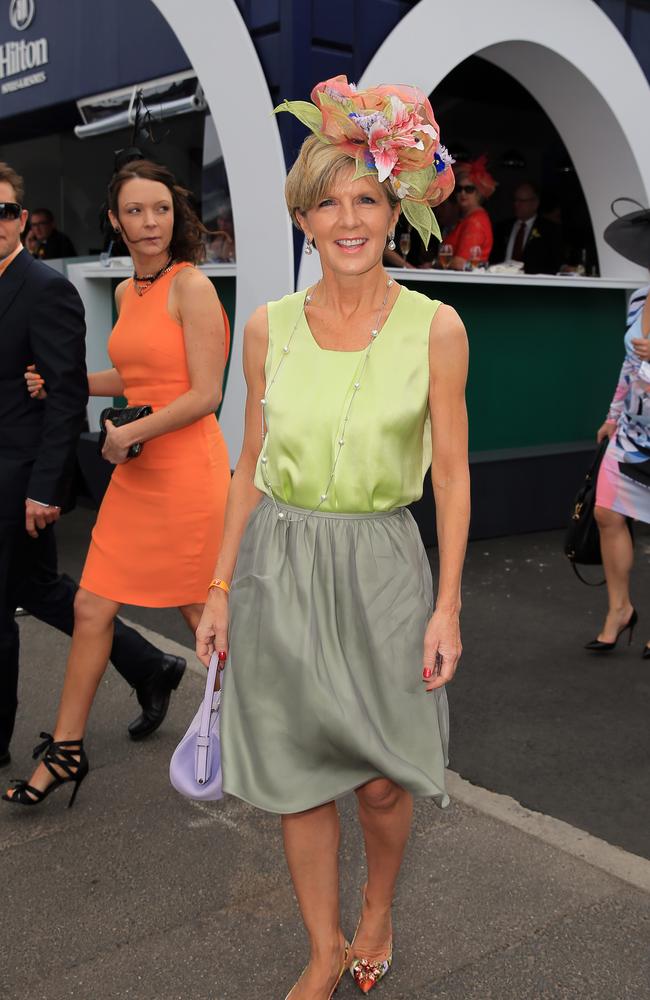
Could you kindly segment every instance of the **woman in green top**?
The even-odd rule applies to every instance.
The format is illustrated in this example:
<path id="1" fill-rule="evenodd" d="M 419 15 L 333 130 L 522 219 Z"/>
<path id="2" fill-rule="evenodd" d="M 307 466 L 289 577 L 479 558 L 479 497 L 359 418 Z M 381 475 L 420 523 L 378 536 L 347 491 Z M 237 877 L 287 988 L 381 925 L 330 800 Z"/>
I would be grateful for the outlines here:
<path id="1" fill-rule="evenodd" d="M 291 217 L 320 255 L 323 275 L 317 285 L 256 310 L 245 330 L 244 361 L 248 390 L 244 446 L 233 477 L 227 508 L 225 534 L 212 588 L 197 634 L 197 653 L 205 664 L 213 651 L 227 651 L 221 727 L 224 790 L 261 808 L 281 814 L 286 855 L 311 946 L 310 963 L 290 993 L 290 1000 L 328 1000 L 346 967 L 365 993 L 388 971 L 392 958 L 391 904 L 411 821 L 413 795 L 428 796 L 443 806 L 448 724 L 445 684 L 452 679 L 460 654 L 460 585 L 469 518 L 466 408 L 467 341 L 455 310 L 392 282 L 382 267 L 382 252 L 392 236 L 401 207 L 426 238 L 434 227 L 430 208 L 453 190 L 453 175 L 426 96 L 414 88 L 385 87 L 359 93 L 338 77 L 314 89 L 315 104 L 285 105 L 313 129 L 287 179 L 286 194 Z M 339 920 L 338 865 L 339 820 L 334 799 L 355 790 L 369 865 L 360 921 L 351 947 L 346 944 Z M 405 505 L 418 498 L 430 464 L 436 504 L 440 559 L 439 592 L 434 606 L 430 568 L 415 524 Z"/>

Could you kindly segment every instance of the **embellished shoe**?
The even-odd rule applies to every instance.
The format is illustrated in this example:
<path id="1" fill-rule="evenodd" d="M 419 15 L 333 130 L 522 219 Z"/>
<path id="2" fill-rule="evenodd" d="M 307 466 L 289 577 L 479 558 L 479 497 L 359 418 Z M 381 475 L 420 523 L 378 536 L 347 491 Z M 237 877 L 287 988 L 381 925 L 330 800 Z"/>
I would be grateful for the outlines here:
<path id="1" fill-rule="evenodd" d="M 366 995 L 385 976 L 391 967 L 393 959 L 393 943 L 391 939 L 388 945 L 386 957 L 378 960 L 361 957 L 355 958 L 351 961 L 349 969 L 353 979 L 359 989 Z M 362 915 L 357 925 L 351 947 L 352 951 L 362 919 Z M 366 896 L 366 885 L 362 890 L 362 909 Z"/>
<path id="2" fill-rule="evenodd" d="M 380 960 L 372 960 L 365 958 L 354 959 L 350 965 L 350 972 L 358 988 L 365 994 L 369 992 L 387 973 L 392 965 L 393 955 L 392 941 L 390 942 L 387 958 Z"/>
<path id="3" fill-rule="evenodd" d="M 53 791 L 65 783 L 74 783 L 73 791 L 67 807 L 72 808 L 81 783 L 89 772 L 88 759 L 83 748 L 83 740 L 54 741 L 52 735 L 43 732 L 39 735 L 44 741 L 33 750 L 33 760 L 43 756 L 42 762 L 54 779 L 43 792 L 22 779 L 12 781 L 14 788 L 11 796 L 6 793 L 1 797 L 5 801 L 26 806 L 34 806 L 39 804 Z"/>
<path id="4" fill-rule="evenodd" d="M 350 945 L 346 939 L 344 946 L 343 962 L 339 973 L 331 991 L 328 996 L 327 1000 L 332 1000 L 348 966 L 350 954 Z M 296 983 L 284 1000 L 291 1000 L 291 997 L 298 983 Z M 303 973 L 298 981 L 299 982 L 302 977 Z"/>

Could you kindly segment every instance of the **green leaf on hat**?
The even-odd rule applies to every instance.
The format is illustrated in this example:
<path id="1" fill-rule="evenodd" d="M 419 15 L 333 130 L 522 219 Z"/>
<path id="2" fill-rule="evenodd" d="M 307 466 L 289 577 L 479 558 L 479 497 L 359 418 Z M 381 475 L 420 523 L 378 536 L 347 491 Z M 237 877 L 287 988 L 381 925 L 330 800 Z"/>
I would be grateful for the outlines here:
<path id="1" fill-rule="evenodd" d="M 412 201 L 410 198 L 404 198 L 401 204 L 403 213 L 407 220 L 420 236 L 426 249 L 428 246 L 431 236 L 435 235 L 437 239 L 441 239 L 441 233 L 436 219 L 430 207 L 422 203 Z"/>
<path id="2" fill-rule="evenodd" d="M 420 170 L 414 171 L 401 171 L 398 176 L 399 181 L 405 184 L 420 198 L 427 190 L 434 178 L 434 168 L 429 166 Z"/>
<path id="3" fill-rule="evenodd" d="M 355 180 L 367 176 L 372 176 L 376 177 L 377 171 L 375 167 L 368 167 L 366 163 L 363 155 L 361 155 L 355 159 L 355 171 L 352 180 Z"/>
<path id="4" fill-rule="evenodd" d="M 319 134 L 322 127 L 322 113 L 316 106 L 309 102 L 303 101 L 288 101 L 286 100 L 274 109 L 274 113 L 285 111 L 291 113 L 313 132 Z"/>

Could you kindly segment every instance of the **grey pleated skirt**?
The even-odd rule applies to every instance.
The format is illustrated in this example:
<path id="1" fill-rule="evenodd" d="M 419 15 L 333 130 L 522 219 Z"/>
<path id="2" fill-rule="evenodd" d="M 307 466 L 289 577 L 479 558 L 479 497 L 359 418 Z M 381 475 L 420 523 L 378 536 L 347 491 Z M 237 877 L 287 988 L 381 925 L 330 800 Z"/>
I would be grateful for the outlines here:
<path id="1" fill-rule="evenodd" d="M 431 797 L 442 807 L 448 802 L 443 783 L 448 741 L 448 710 L 445 688 L 427 694 L 421 679 L 424 632 L 433 608 L 431 572 L 417 527 L 407 508 L 376 514 L 328 514 L 278 505 L 285 517 L 279 519 L 275 504 L 265 496 L 251 515 L 241 543 L 230 598 L 229 658 L 223 678 L 221 733 L 224 791 L 267 811 L 286 814 L 303 811 L 335 799 L 373 779 L 386 777 L 418 796 Z"/>

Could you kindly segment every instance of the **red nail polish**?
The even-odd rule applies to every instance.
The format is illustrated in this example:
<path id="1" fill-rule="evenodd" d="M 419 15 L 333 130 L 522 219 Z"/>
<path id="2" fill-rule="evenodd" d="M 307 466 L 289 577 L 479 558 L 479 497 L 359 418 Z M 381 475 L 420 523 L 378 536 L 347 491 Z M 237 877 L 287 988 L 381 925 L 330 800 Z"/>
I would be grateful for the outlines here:
<path id="1" fill-rule="evenodd" d="M 218 654 L 218 660 L 221 661 L 225 661 L 227 657 L 227 655 L 225 651 L 219 651 Z"/>
<path id="2" fill-rule="evenodd" d="M 430 679 L 432 675 L 432 673 L 431 669 L 427 667 L 423 671 L 423 678 L 426 680 Z"/>

